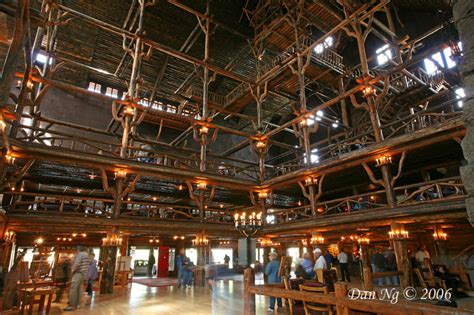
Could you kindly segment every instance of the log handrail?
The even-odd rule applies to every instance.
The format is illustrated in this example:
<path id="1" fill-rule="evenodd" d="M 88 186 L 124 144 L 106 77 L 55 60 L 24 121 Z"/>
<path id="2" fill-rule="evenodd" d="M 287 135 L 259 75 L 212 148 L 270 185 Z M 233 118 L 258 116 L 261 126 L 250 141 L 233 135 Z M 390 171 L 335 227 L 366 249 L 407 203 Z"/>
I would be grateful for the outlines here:
<path id="1" fill-rule="evenodd" d="M 255 295 L 262 295 L 301 301 L 335 305 L 337 314 L 349 314 L 351 310 L 387 314 L 428 314 L 432 315 L 443 314 L 473 314 L 467 310 L 460 309 L 410 301 L 405 301 L 401 295 L 396 303 L 392 303 L 388 300 L 373 299 L 369 300 L 360 299 L 351 299 L 348 295 L 347 284 L 340 282 L 335 283 L 335 293 L 330 293 L 326 295 L 300 291 L 296 290 L 287 290 L 277 286 L 265 285 L 254 285 L 254 273 L 252 269 L 247 268 L 244 273 L 244 315 L 255 315 Z"/>

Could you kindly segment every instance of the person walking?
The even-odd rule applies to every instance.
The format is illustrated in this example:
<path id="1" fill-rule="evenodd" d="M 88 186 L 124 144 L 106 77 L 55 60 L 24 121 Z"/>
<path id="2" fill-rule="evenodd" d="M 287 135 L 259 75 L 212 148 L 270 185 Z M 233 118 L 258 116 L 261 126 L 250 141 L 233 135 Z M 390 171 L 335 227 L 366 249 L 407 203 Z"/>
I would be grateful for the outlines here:
<path id="1" fill-rule="evenodd" d="M 324 283 L 323 274 L 324 270 L 328 269 L 327 268 L 327 264 L 325 259 L 320 248 L 316 248 L 313 253 L 314 253 L 315 260 L 314 269 L 317 280 L 321 283 Z"/>
<path id="2" fill-rule="evenodd" d="M 265 274 L 267 275 L 269 284 L 277 283 L 281 283 L 281 279 L 278 273 L 280 267 L 280 263 L 278 260 L 278 254 L 274 252 L 269 253 L 269 258 L 270 262 L 267 265 L 265 269 Z M 275 297 L 270 297 L 270 304 L 268 310 L 269 311 L 274 312 L 275 302 Z M 277 298 L 276 300 L 278 308 L 279 313 L 280 312 L 282 307 L 282 302 L 281 298 Z"/>
<path id="3" fill-rule="evenodd" d="M 147 274 L 148 278 L 152 278 L 153 276 L 153 268 L 155 264 L 156 261 L 152 251 L 150 251 L 150 253 L 148 261 L 147 270 Z"/>
<path id="4" fill-rule="evenodd" d="M 72 272 L 72 277 L 71 284 L 69 292 L 69 298 L 68 307 L 65 308 L 64 311 L 71 311 L 80 307 L 82 291 L 82 287 L 90 265 L 90 261 L 89 256 L 84 246 L 78 246 L 78 251 L 75 257 L 73 264 L 71 268 Z"/>
<path id="5" fill-rule="evenodd" d="M 382 250 L 381 248 L 377 248 L 377 249 L 371 258 L 371 261 L 373 272 L 382 272 L 386 271 L 386 262 L 385 258 L 382 254 Z M 375 283 L 380 286 L 384 286 L 384 278 L 380 277 L 375 279 Z"/>
<path id="6" fill-rule="evenodd" d="M 186 257 L 182 248 L 176 258 L 176 263 L 178 282 L 178 288 L 185 285 L 184 280 L 184 264 Z"/>
<path id="7" fill-rule="evenodd" d="M 96 278 L 97 280 L 98 275 L 97 260 L 95 260 L 95 254 L 91 252 L 90 257 L 91 263 L 90 263 L 86 278 L 87 282 L 87 286 L 86 291 L 89 297 L 93 295 L 93 283 Z"/>
<path id="8" fill-rule="evenodd" d="M 341 274 L 341 281 L 344 281 L 351 282 L 350 277 L 348 265 L 348 256 L 346 252 L 345 252 L 343 248 L 339 254 L 338 253 L 338 258 Z"/>

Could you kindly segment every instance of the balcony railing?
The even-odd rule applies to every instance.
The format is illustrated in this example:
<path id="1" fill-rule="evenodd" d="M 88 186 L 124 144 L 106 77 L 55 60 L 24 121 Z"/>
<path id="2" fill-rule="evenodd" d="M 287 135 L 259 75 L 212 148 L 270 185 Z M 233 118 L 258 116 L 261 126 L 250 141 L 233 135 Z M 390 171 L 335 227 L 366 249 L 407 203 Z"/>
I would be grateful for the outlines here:
<path id="1" fill-rule="evenodd" d="M 430 203 L 434 201 L 453 200 L 466 197 L 467 193 L 459 176 L 435 181 L 433 181 L 413 184 L 394 188 L 396 199 L 396 206 L 406 206 L 426 203 Z M 345 215 L 362 211 L 377 209 L 389 209 L 386 199 L 386 192 L 382 190 L 372 192 L 315 203 L 317 218 L 324 216 Z M 273 224 L 287 223 L 301 220 L 309 220 L 314 219 L 311 213 L 311 208 L 309 204 L 304 206 L 287 209 L 276 210 L 267 214 L 276 216 Z"/>

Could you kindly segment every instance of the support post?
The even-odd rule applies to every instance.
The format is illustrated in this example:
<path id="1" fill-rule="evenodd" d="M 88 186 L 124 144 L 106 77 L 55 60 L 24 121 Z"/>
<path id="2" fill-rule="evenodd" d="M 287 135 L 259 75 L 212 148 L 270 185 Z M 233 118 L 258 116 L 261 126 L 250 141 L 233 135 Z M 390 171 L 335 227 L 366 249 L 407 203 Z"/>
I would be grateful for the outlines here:
<path id="1" fill-rule="evenodd" d="M 347 288 L 347 284 L 343 282 L 336 282 L 335 285 L 335 292 L 336 300 L 340 299 L 343 300 L 347 297 L 348 290 Z M 350 313 L 349 308 L 344 306 L 340 303 L 336 303 L 336 313 L 338 314 L 345 315 L 349 315 Z"/>
<path id="2" fill-rule="evenodd" d="M 472 26 L 474 23 L 474 17 L 472 13 L 474 10 L 474 1 L 453 1 L 453 17 L 459 33 L 460 39 L 463 44 L 463 58 L 460 67 L 460 72 L 463 79 L 466 98 L 463 107 L 463 116 L 464 126 L 468 130 L 462 142 L 462 147 L 464 156 L 468 163 L 464 166 L 461 166 L 460 171 L 463 182 L 469 196 L 466 199 L 466 208 L 469 221 L 474 227 L 474 100 L 472 96 L 474 91 L 474 56 L 472 47 L 474 43 L 474 34 L 472 31 Z"/>
<path id="3" fill-rule="evenodd" d="M 100 285 L 100 294 L 106 294 L 113 293 L 114 284 L 115 280 L 115 269 L 117 257 L 118 247 L 116 246 L 103 246 L 101 252 L 101 260 L 103 263 L 103 268 L 102 279 Z"/>
<path id="4" fill-rule="evenodd" d="M 246 268 L 244 272 L 244 315 L 255 315 L 256 313 L 255 302 L 255 295 L 249 292 L 249 288 L 255 284 L 255 274 L 253 269 L 251 268 Z"/>
<path id="5" fill-rule="evenodd" d="M 369 249 L 367 244 L 361 244 L 360 247 L 361 259 L 362 263 L 363 285 L 364 290 L 372 291 L 373 289 L 373 282 L 371 266 L 369 255 Z"/>
<path id="6" fill-rule="evenodd" d="M 400 277 L 400 285 L 403 289 L 411 285 L 411 274 L 410 261 L 406 244 L 406 240 L 402 239 L 394 239 L 393 242 L 394 252 L 396 257 L 397 269 L 404 273 Z M 403 230 L 403 224 L 393 222 L 391 225 L 391 228 L 393 231 L 398 230 Z"/>

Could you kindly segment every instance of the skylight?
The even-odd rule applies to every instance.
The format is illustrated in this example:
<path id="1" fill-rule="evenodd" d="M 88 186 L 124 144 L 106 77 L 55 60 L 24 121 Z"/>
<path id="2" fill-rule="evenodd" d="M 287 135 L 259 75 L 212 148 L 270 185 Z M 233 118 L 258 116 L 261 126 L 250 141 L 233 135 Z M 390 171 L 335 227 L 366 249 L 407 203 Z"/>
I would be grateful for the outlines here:
<path id="1" fill-rule="evenodd" d="M 332 36 L 325 38 L 324 42 L 315 46 L 314 51 L 316 54 L 320 54 L 321 53 L 327 48 L 333 46 L 334 40 Z"/>
<path id="2" fill-rule="evenodd" d="M 456 99 L 460 99 L 465 97 L 466 96 L 464 88 L 459 88 L 455 90 L 456 98 Z M 463 100 L 459 100 L 457 103 L 458 107 L 461 108 L 463 107 Z"/>
<path id="3" fill-rule="evenodd" d="M 388 62 L 392 57 L 392 52 L 389 48 L 389 45 L 387 44 L 376 50 L 377 58 L 378 65 L 382 65 Z"/>

